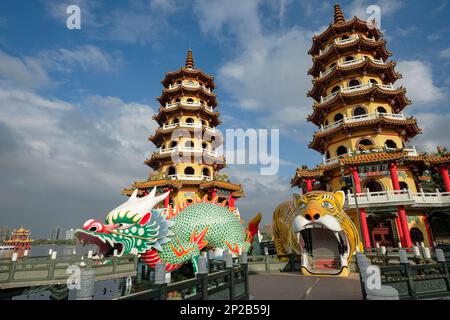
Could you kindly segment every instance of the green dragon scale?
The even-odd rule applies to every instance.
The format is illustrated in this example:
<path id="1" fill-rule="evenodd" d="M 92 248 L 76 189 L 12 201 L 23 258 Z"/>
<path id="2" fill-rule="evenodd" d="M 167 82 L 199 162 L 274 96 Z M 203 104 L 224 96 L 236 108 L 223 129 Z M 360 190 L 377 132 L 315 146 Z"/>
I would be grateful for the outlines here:
<path id="1" fill-rule="evenodd" d="M 157 196 L 155 187 L 150 194 L 141 198 L 137 197 L 137 189 L 128 200 L 110 212 L 105 219 L 105 223 L 92 219 L 86 221 L 82 229 L 77 229 L 75 235 L 81 242 L 94 244 L 99 247 L 99 255 L 105 257 L 113 255 L 137 254 L 143 262 L 153 268 L 158 261 L 165 263 L 167 272 L 175 270 L 185 263 L 191 261 L 196 269 L 196 261 L 202 250 L 210 250 L 215 256 L 222 256 L 224 249 L 236 255 L 248 251 L 253 240 L 257 227 L 245 228 L 237 217 L 223 204 L 218 204 L 216 199 L 209 201 L 205 197 L 183 207 L 154 209 L 157 204 L 165 199 L 169 193 Z"/>

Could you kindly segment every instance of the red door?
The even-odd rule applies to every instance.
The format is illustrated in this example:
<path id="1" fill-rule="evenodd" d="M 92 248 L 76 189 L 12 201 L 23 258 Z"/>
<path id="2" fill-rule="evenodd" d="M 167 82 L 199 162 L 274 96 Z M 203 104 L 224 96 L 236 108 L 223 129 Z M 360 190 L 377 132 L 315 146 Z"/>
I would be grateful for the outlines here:
<path id="1" fill-rule="evenodd" d="M 392 233 L 390 228 L 382 223 L 380 223 L 372 229 L 372 239 L 374 246 L 377 242 L 380 246 L 392 247 L 394 245 Z"/>

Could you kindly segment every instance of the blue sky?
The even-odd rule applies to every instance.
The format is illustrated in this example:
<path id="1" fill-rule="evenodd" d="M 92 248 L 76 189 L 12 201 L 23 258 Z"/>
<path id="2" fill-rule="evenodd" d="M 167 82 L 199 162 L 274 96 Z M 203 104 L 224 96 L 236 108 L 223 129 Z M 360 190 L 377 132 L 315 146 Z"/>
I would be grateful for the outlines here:
<path id="1" fill-rule="evenodd" d="M 306 149 L 315 127 L 304 120 L 311 110 L 312 102 L 305 94 L 311 86 L 311 79 L 306 73 L 312 61 L 307 54 L 313 35 L 325 29 L 331 21 L 334 2 L 298 0 L 190 1 L 150 0 L 116 1 L 4 1 L 0 3 L 0 214 L 0 225 L 16 226 L 23 224 L 32 228 L 36 237 L 47 237 L 53 224 L 64 228 L 80 226 L 89 217 L 103 218 L 106 212 L 125 199 L 119 194 L 122 188 L 147 177 L 148 169 L 142 162 L 154 149 L 147 139 L 157 126 L 151 118 L 158 106 L 155 99 L 161 92 L 161 81 L 166 71 L 174 71 L 183 65 L 187 49 L 191 46 L 195 57 L 196 66 L 215 76 L 223 128 L 279 128 L 281 168 L 277 176 L 260 176 L 258 166 L 231 166 L 225 170 L 233 180 L 244 185 L 247 196 L 239 202 L 240 211 L 246 220 L 260 210 L 264 215 L 263 223 L 270 223 L 274 207 L 293 193 L 289 183 L 298 165 L 305 164 L 313 167 L 322 158 L 317 152 Z M 381 24 L 398 69 L 405 78 L 398 82 L 408 88 L 408 97 L 414 101 L 406 112 L 417 117 L 424 132 L 411 143 L 422 149 L 433 150 L 435 146 L 448 144 L 450 116 L 448 99 L 450 82 L 449 1 L 373 1 L 355 0 L 340 2 L 347 19 L 354 15 L 365 18 L 367 5 L 376 4 L 381 7 Z M 65 9 L 71 4 L 79 4 L 82 16 L 81 30 L 67 30 Z"/>

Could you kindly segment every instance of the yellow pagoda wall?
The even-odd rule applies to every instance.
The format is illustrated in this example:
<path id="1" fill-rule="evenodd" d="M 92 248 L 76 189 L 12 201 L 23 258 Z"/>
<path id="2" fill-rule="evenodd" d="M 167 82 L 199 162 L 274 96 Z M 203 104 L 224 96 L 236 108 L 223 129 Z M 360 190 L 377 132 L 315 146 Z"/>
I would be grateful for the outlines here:
<path id="1" fill-rule="evenodd" d="M 386 109 L 387 113 L 393 113 L 392 107 L 387 103 L 385 102 L 379 102 L 373 101 L 375 102 L 368 102 L 352 104 L 345 107 L 341 107 L 331 112 L 325 119 L 330 124 L 334 123 L 334 117 L 339 113 L 347 117 L 348 118 L 353 117 L 354 113 L 354 110 L 358 107 L 364 107 L 367 111 L 368 114 L 376 113 L 378 107 L 382 107 Z"/>

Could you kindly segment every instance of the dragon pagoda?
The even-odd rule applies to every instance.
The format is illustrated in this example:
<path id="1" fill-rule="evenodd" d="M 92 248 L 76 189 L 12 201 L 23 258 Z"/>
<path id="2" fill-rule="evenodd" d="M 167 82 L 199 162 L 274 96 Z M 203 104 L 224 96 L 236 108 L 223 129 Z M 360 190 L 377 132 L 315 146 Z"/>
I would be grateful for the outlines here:
<path id="1" fill-rule="evenodd" d="M 158 195 L 170 191 L 170 195 L 165 200 L 163 206 L 168 207 L 184 206 L 206 196 L 209 200 L 216 199 L 219 203 L 227 205 L 235 214 L 240 215 L 236 206 L 236 200 L 244 195 L 241 185 L 231 183 L 226 175 L 218 172 L 226 166 L 223 158 L 216 150 L 223 142 L 222 135 L 216 127 L 221 124 L 219 117 L 220 113 L 216 110 L 218 103 L 216 98 L 214 78 L 195 66 L 192 52 L 189 48 L 185 65 L 176 71 L 167 73 L 161 82 L 163 86 L 162 93 L 157 99 L 160 104 L 159 111 L 153 118 L 159 125 L 155 133 L 148 138 L 158 149 L 144 162 L 152 169 L 148 179 L 144 181 L 137 181 L 121 192 L 129 197 L 135 189 L 139 189 L 139 196 L 147 195 L 156 186 Z"/>

